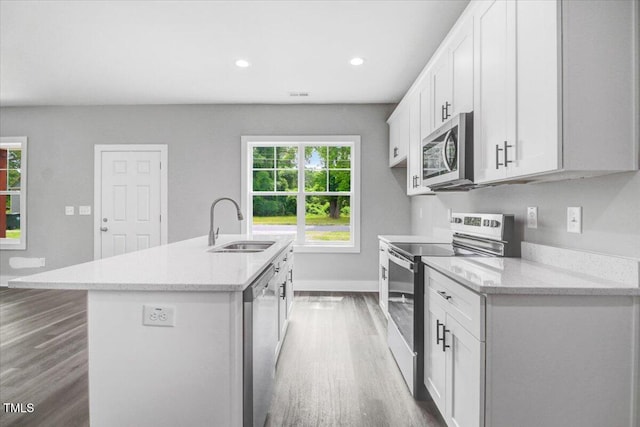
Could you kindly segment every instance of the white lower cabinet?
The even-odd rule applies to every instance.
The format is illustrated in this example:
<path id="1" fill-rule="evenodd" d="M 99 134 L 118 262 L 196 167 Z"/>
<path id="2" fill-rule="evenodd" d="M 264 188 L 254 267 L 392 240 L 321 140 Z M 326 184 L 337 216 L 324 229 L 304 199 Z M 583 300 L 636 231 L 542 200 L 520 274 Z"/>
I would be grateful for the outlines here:
<path id="1" fill-rule="evenodd" d="M 484 343 L 476 336 L 462 326 L 462 322 L 478 322 L 472 329 L 478 331 L 483 325 L 483 319 L 473 313 L 484 313 L 477 305 L 484 305 L 484 298 L 461 287 L 454 282 L 427 268 L 425 278 L 425 307 L 428 307 L 428 314 L 425 318 L 425 385 L 435 403 L 449 426 L 464 427 L 484 427 Z"/>
<path id="2" fill-rule="evenodd" d="M 290 313 L 293 301 L 293 249 L 290 245 L 275 260 L 274 265 L 277 271 L 276 276 L 276 287 L 277 285 L 276 295 L 278 299 L 278 341 L 276 349 L 276 361 L 280 353 L 287 330 Z"/>
<path id="3" fill-rule="evenodd" d="M 425 386 L 449 427 L 639 427 L 640 401 L 640 379 L 636 374 L 640 366 L 640 298 L 621 295 L 579 295 L 479 294 L 426 266 L 425 271 L 425 351 L 424 370 Z"/>
<path id="4" fill-rule="evenodd" d="M 385 242 L 381 241 L 379 243 L 379 304 L 382 310 L 386 317 L 388 317 L 388 309 L 387 305 L 388 297 L 388 272 L 389 262 L 387 248 L 388 250 L 388 246 Z"/>

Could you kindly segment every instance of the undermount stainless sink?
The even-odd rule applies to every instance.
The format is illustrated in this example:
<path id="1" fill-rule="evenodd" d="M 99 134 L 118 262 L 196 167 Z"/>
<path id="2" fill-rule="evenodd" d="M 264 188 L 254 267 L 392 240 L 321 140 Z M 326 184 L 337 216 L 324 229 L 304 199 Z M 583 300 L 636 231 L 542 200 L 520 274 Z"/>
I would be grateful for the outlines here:
<path id="1" fill-rule="evenodd" d="M 218 253 L 250 253 L 261 252 L 267 249 L 272 246 L 276 242 L 272 241 L 234 241 L 211 249 L 207 252 Z"/>

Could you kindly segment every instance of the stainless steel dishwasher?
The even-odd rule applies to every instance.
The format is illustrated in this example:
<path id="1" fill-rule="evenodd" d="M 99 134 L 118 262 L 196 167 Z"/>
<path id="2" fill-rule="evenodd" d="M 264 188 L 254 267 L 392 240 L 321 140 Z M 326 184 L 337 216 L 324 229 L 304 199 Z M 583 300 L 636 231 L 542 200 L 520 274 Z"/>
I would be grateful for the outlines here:
<path id="1" fill-rule="evenodd" d="M 263 427 L 272 397 L 275 373 L 275 353 L 278 340 L 278 300 L 276 295 L 275 268 L 271 263 L 243 293 L 244 308 L 243 340 L 243 426 L 248 427 Z"/>

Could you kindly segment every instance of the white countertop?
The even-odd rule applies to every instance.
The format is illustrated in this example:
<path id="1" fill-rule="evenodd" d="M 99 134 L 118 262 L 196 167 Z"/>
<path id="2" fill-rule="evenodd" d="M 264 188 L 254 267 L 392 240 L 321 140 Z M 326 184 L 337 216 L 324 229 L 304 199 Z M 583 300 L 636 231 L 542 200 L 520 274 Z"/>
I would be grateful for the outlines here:
<path id="1" fill-rule="evenodd" d="M 637 283 L 622 283 L 595 277 L 577 272 L 519 258 L 454 257 L 422 257 L 422 261 L 428 266 L 463 285 L 479 293 L 488 294 L 571 295 L 619 295 L 640 296 L 640 288 Z"/>
<path id="2" fill-rule="evenodd" d="M 19 278 L 9 281 L 9 287 L 19 288 L 146 291 L 241 291 L 249 285 L 279 253 L 291 243 L 292 239 L 279 236 L 261 236 L 257 238 L 249 238 L 245 235 L 220 235 L 215 246 L 238 240 L 274 240 L 275 244 L 263 252 L 249 253 L 211 253 L 207 244 L 207 236 L 200 237 L 148 249 Z"/>

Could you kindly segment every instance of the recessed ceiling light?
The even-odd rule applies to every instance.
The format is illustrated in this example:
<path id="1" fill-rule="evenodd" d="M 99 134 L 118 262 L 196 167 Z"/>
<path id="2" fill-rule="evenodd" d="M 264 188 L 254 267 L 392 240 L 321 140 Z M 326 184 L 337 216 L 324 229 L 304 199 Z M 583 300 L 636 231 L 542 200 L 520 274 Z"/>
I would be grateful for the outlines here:
<path id="1" fill-rule="evenodd" d="M 250 64 L 247 60 L 241 59 L 240 59 L 235 62 L 235 65 L 241 68 L 245 68 L 249 66 Z"/>
<path id="2" fill-rule="evenodd" d="M 359 57 L 355 57 L 350 60 L 350 64 L 356 66 L 362 65 L 364 63 L 364 59 Z"/>

